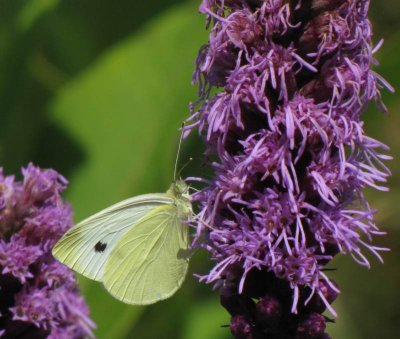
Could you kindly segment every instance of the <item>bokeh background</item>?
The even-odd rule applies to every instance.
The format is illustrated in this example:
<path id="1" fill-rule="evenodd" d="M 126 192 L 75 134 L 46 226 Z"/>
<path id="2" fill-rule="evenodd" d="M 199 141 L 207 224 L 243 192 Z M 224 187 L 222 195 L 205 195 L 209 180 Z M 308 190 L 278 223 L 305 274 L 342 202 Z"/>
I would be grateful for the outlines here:
<path id="1" fill-rule="evenodd" d="M 14 173 L 31 161 L 42 167 L 52 167 L 64 174 L 71 181 L 65 196 L 74 207 L 76 221 L 123 198 L 147 192 L 165 191 L 172 179 L 173 165 L 179 137 L 178 127 L 188 114 L 188 103 L 196 99 L 197 89 L 191 85 L 191 75 L 197 51 L 207 38 L 203 17 L 196 10 L 201 0 L 118 0 L 0 0 L 0 164 L 7 174 Z M 389 165 L 393 172 L 389 193 L 369 192 L 371 205 L 379 209 L 378 222 L 389 234 L 376 240 L 379 245 L 390 247 L 392 251 L 384 255 L 385 265 L 372 258 L 373 268 L 369 271 L 356 265 L 350 258 L 338 257 L 333 264 L 338 270 L 329 274 L 341 285 L 342 294 L 334 305 L 339 314 L 336 324 L 329 325 L 329 331 L 333 338 L 398 338 L 400 334 L 400 227 L 399 157 L 400 143 L 400 96 L 383 93 L 390 113 L 386 115 L 377 111 L 373 104 L 364 115 L 368 132 L 389 145 L 395 158 Z M 218 293 L 209 286 L 199 284 L 193 273 L 205 273 L 210 266 L 206 254 L 198 252 L 191 263 L 191 270 L 181 290 L 171 299 L 149 307 L 131 307 L 115 301 L 101 286 L 84 278 L 80 279 L 81 288 L 91 309 L 91 314 L 97 325 L 96 335 L 100 338 L 120 339 L 127 338 L 221 339 L 230 338 L 227 313 L 219 306 Z M 376 42 L 383 36 L 386 42 L 377 57 L 381 63 L 378 71 L 394 86 L 400 90 L 400 2 L 393 0 L 378 0 L 371 3 L 371 17 L 374 23 Z M 205 172 L 200 165 L 203 146 L 199 137 L 193 136 L 184 142 L 181 163 L 192 156 L 196 159 L 185 171 L 186 176 Z"/>

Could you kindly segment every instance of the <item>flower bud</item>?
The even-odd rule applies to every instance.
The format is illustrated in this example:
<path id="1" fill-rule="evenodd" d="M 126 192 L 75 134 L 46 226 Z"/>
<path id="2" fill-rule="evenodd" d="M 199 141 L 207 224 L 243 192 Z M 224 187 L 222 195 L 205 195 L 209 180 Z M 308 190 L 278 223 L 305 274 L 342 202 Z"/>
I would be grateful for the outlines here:
<path id="1" fill-rule="evenodd" d="M 252 326 L 246 317 L 242 315 L 236 315 L 231 318 L 230 328 L 231 330 L 232 335 L 237 339 L 252 339 Z"/>
<path id="2" fill-rule="evenodd" d="M 326 327 L 326 323 L 324 318 L 321 314 L 315 313 L 310 313 L 302 318 L 298 325 L 297 329 L 297 333 L 299 338 L 307 338 L 311 339 L 314 338 L 318 338 L 318 336 L 323 335 Z"/>
<path id="3" fill-rule="evenodd" d="M 278 299 L 267 295 L 259 300 L 256 306 L 257 311 L 256 316 L 257 321 L 265 326 L 270 327 L 277 327 L 280 321 L 282 314 L 282 306 Z"/>

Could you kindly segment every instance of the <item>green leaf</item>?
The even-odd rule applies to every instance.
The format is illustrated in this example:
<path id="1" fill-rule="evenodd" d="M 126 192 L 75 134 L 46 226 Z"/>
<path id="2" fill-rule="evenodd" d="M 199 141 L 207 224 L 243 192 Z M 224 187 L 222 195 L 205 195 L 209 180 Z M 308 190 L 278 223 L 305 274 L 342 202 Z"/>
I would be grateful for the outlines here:
<path id="1" fill-rule="evenodd" d="M 51 111 L 54 121 L 82 146 L 87 157 L 70 178 L 70 185 L 67 198 L 73 205 L 78 220 L 100 209 L 127 197 L 147 192 L 164 192 L 172 180 L 173 164 L 180 133 L 178 131 L 182 121 L 188 116 L 188 102 L 196 98 L 196 90 L 190 83 L 193 65 L 199 47 L 206 39 L 203 20 L 193 5 L 186 5 L 170 10 L 149 24 L 139 33 L 111 49 L 83 74 L 63 88 L 52 105 Z M 98 284 L 85 281 L 82 285 L 88 300 L 94 320 L 98 325 L 97 336 L 101 338 L 122 338 L 127 334 L 137 318 L 145 308 L 128 306 L 113 300 Z"/>

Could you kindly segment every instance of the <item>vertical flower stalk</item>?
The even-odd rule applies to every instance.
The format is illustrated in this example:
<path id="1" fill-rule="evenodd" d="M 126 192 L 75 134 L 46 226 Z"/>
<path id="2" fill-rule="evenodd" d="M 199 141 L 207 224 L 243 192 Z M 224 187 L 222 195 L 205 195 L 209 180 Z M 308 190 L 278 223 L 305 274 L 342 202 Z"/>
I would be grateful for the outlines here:
<path id="1" fill-rule="evenodd" d="M 377 63 L 372 56 L 380 44 L 374 49 L 371 42 L 372 29 L 367 16 L 369 0 L 203 0 L 199 10 L 206 15 L 207 25 L 211 28 L 208 45 L 201 47 L 193 79 L 199 83 L 198 110 L 189 118 L 188 130 L 197 129 L 207 144 L 207 154 L 214 170 L 214 176 L 203 190 L 194 197 L 200 206 L 196 243 L 210 252 L 216 266 L 201 280 L 220 286 L 221 302 L 231 315 L 230 331 L 237 338 L 328 338 L 325 329 L 328 319 L 321 314 L 327 309 L 335 316 L 331 303 L 336 299 L 340 289 L 328 278 L 326 265 L 339 253 L 351 255 L 356 262 L 367 267 L 371 266 L 363 252 L 368 249 L 381 261 L 380 252 L 386 250 L 372 244 L 373 236 L 381 234 L 373 219 L 374 214 L 363 194 L 363 188 L 370 187 L 385 191 L 384 185 L 390 172 L 383 162 L 391 158 L 381 153 L 388 147 L 365 134 L 361 117 L 369 102 L 373 100 L 384 110 L 379 91 L 382 87 L 392 88 L 370 67 Z"/>
<path id="2" fill-rule="evenodd" d="M 91 330 L 95 325 L 88 316 L 88 308 L 79 293 L 73 272 L 52 257 L 51 250 L 56 241 L 72 226 L 71 210 L 69 205 L 62 201 L 60 194 L 66 187 L 67 181 L 54 170 L 41 170 L 31 164 L 22 170 L 23 182 L 16 181 L 14 176 L 4 176 L 0 168 L 0 286 L 1 290 L 0 303 L 0 337 L 5 338 L 40 338 L 63 339 L 93 337 Z"/>

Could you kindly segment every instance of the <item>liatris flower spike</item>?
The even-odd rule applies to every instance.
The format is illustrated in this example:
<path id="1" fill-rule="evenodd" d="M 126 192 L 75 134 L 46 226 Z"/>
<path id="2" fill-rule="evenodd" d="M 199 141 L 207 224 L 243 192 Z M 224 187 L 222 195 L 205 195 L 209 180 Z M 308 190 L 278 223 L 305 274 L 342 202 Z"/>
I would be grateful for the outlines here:
<path id="1" fill-rule="evenodd" d="M 329 338 L 325 331 L 327 318 L 321 314 L 327 309 L 335 316 L 332 304 L 340 290 L 328 276 L 326 266 L 338 253 L 351 255 L 358 264 L 370 267 L 364 251 L 369 250 L 381 261 L 380 252 L 387 250 L 372 244 L 373 236 L 382 234 L 374 222 L 374 214 L 363 194 L 363 188 L 370 187 L 386 192 L 384 185 L 390 173 L 383 161 L 391 158 L 381 153 L 388 147 L 365 134 L 361 116 L 370 101 L 374 100 L 384 110 L 379 90 L 383 87 L 392 88 L 370 67 L 376 63 L 373 54 L 380 44 L 374 49 L 371 42 L 372 29 L 367 16 L 369 0 L 203 0 L 199 10 L 205 14 L 211 30 L 208 44 L 201 48 L 194 77 L 200 85 L 200 97 L 187 126 L 188 130 L 197 129 L 207 143 L 207 156 L 213 160 L 214 177 L 201 192 L 194 195 L 200 206 L 195 244 L 211 252 L 215 267 L 200 280 L 220 286 L 221 303 L 231 314 L 230 332 L 237 338 Z"/>
<path id="2" fill-rule="evenodd" d="M 79 293 L 73 272 L 53 258 L 51 250 L 56 241 L 72 226 L 71 211 L 70 206 L 62 201 L 60 194 L 66 187 L 67 181 L 54 170 L 42 170 L 32 164 L 22 170 L 23 182 L 16 181 L 14 176 L 4 176 L 0 168 L 0 286 L 1 290 L 0 307 L 0 333 L 2 338 L 41 338 L 64 339 L 93 337 L 91 330 L 95 325 L 88 316 L 88 308 Z"/>

